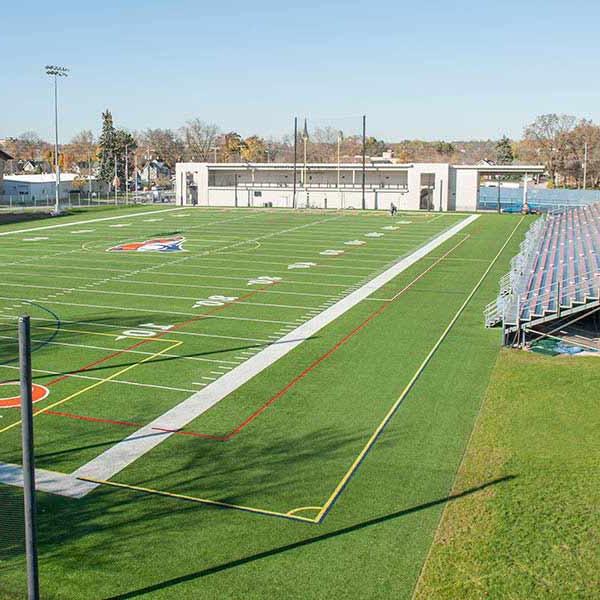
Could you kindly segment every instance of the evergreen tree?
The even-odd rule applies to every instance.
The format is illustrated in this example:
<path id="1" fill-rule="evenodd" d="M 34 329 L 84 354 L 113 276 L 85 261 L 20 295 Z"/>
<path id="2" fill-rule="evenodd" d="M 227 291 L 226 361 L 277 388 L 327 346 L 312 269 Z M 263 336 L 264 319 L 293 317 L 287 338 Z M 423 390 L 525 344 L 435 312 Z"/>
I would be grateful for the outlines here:
<path id="1" fill-rule="evenodd" d="M 511 141 L 505 134 L 496 144 L 495 151 L 496 149 L 496 160 L 497 164 L 511 164 L 514 160 L 514 155 Z"/>
<path id="2" fill-rule="evenodd" d="M 122 129 L 115 129 L 111 112 L 107 109 L 102 115 L 103 126 L 101 135 L 98 143 L 99 149 L 99 157 L 101 165 L 100 174 L 100 178 L 107 183 L 112 183 L 115 176 L 115 159 L 117 162 L 117 175 L 122 183 L 120 187 L 124 188 L 125 176 L 125 155 L 127 151 L 129 162 L 129 176 L 133 177 L 133 162 L 132 155 L 137 147 L 135 139 L 130 133 Z"/>
<path id="3" fill-rule="evenodd" d="M 112 113 L 107 109 L 102 115 L 102 132 L 98 144 L 99 148 L 100 172 L 100 178 L 105 182 L 112 182 L 114 175 L 114 165 L 116 149 L 116 132 L 114 127 Z"/>

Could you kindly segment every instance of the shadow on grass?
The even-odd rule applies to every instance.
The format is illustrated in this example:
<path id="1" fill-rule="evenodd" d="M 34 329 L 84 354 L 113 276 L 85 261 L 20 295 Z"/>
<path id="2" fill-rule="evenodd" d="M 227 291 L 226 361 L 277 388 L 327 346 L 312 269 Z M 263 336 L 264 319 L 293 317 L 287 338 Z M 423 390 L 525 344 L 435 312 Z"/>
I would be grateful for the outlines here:
<path id="1" fill-rule="evenodd" d="M 510 475 L 489 481 L 478 486 L 467 489 L 462 492 L 378 517 L 317 536 L 285 545 L 252 555 L 184 575 L 108 598 L 106 600 L 125 600 L 154 592 L 180 584 L 221 572 L 283 553 L 341 536 L 380 524 L 395 519 L 399 518 L 462 498 L 485 489 L 489 487 L 510 481 L 518 476 Z"/>
<path id="2" fill-rule="evenodd" d="M 149 360 L 144 364 L 149 364 L 161 362 L 170 362 L 176 360 L 231 353 L 252 349 L 259 350 L 282 342 L 275 341 L 251 342 L 245 344 L 231 345 L 216 349 L 173 356 L 163 356 Z M 17 363 L 18 358 L 17 323 L 15 319 L 14 325 L 2 326 L 0 328 L 0 366 L 11 363 Z M 143 315 L 139 317 L 131 317 L 127 320 L 121 316 L 117 319 L 100 318 L 93 320 L 87 319 L 84 324 L 116 324 L 120 328 L 114 330 L 115 337 L 123 330 L 138 327 L 145 323 L 153 321 L 160 322 L 162 316 L 154 316 Z M 90 335 L 59 328 L 60 341 L 75 344 L 89 342 Z M 122 368 L 138 364 L 145 356 L 140 355 L 139 359 L 118 363 L 110 362 L 84 370 L 87 373 L 111 369 Z M 51 375 L 35 375 L 33 379 L 42 382 L 46 379 L 76 373 L 77 367 L 71 370 L 56 372 Z M 49 340 L 44 340 L 33 346 L 33 353 L 45 348 L 52 347 L 47 345 L 51 340 L 49 335 Z M 303 342 L 318 339 L 318 335 L 302 338 Z M 14 339 L 7 340 L 1 339 L 3 335 L 10 335 Z M 32 337 L 37 340 L 40 336 L 35 333 L 35 323 Z M 132 344 L 139 342 L 139 338 L 132 338 Z M 118 352 L 119 348 L 115 347 L 112 351 Z M 227 344 L 230 340 L 222 340 Z M 106 329 L 99 332 L 106 333 Z M 36 362 L 34 355 L 34 367 Z M 84 363 L 79 368 L 83 368 Z"/>
<path id="3" fill-rule="evenodd" d="M 306 489 L 306 481 L 313 482 L 315 461 L 340 461 L 361 437 L 330 428 L 296 435 L 287 433 L 273 436 L 267 442 L 256 437 L 248 438 L 243 444 L 225 446 L 217 444 L 190 444 L 184 439 L 172 440 L 173 444 L 155 449 L 156 455 L 148 457 L 147 462 L 129 475 L 129 481 L 134 484 L 237 503 L 260 494 L 262 498 L 269 497 L 275 502 L 285 503 L 289 490 Z M 210 529 L 215 510 L 198 503 L 159 497 L 142 492 L 101 487 L 82 499 L 73 499 L 38 492 L 38 541 L 41 564 L 52 564 L 66 571 L 81 569 L 83 559 L 87 571 L 109 569 L 114 557 L 129 552 L 133 544 L 155 532 L 179 529 L 192 522 L 206 530 Z M 22 489 L 0 485 L 0 575 L 18 571 L 23 565 Z M 114 441 L 104 441 L 97 446 L 111 445 Z M 47 590 L 43 597 L 53 598 L 51 591 Z M 6 583 L 11 585 L 19 582 L 15 579 Z"/>

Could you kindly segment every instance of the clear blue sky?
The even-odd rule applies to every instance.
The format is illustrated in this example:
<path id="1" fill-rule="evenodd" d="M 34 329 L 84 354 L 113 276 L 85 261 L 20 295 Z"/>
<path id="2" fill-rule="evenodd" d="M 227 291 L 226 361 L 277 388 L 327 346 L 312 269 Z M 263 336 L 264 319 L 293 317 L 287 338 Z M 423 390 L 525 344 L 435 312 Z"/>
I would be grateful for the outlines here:
<path id="1" fill-rule="evenodd" d="M 178 126 L 195 116 L 246 136 L 253 133 L 280 135 L 289 131 L 293 114 L 327 116 L 368 114 L 369 134 L 387 138 L 466 139 L 521 135 L 523 126 L 540 113 L 559 112 L 600 120 L 600 80 L 598 76 L 600 5 L 593 1 L 513 0 L 486 2 L 472 0 L 413 2 L 378 0 L 367 2 L 200 1 L 86 2 L 66 0 L 51 3 L 34 0 L 26 3 L 6 2 L 1 10 L 0 138 L 32 130 L 49 139 L 52 135 L 51 83 L 42 70 L 46 63 L 70 66 L 72 75 L 61 83 L 61 137 L 63 141 L 84 128 L 99 130 L 101 110 L 111 108 L 117 125 L 131 129 Z"/>

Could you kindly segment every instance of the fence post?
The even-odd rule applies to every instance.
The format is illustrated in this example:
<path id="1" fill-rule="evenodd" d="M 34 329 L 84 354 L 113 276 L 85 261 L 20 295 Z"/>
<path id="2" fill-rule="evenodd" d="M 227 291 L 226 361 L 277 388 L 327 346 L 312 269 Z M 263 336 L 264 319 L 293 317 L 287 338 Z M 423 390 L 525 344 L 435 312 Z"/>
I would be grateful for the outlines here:
<path id="1" fill-rule="evenodd" d="M 20 316 L 19 321 L 20 390 L 21 403 L 23 471 L 25 534 L 28 594 L 29 600 L 39 600 L 39 589 L 37 543 L 36 516 L 35 485 L 35 472 L 33 432 L 32 383 L 30 325 L 30 316 Z"/>

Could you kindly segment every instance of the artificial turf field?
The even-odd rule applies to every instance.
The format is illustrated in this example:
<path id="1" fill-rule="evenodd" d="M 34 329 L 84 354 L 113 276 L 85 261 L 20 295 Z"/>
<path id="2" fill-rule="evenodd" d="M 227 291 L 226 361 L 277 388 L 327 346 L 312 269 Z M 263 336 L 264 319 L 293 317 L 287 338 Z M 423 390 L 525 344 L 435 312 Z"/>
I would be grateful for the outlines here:
<path id="1" fill-rule="evenodd" d="M 35 383 L 50 393 L 35 405 L 37 468 L 68 474 L 77 471 L 151 422 L 162 441 L 81 499 L 39 493 L 42 587 L 47 598 L 167 597 L 410 597 L 472 429 L 499 347 L 498 333 L 482 328 L 482 308 L 492 297 L 530 221 L 514 216 L 483 215 L 175 433 L 160 427 L 160 416 L 278 343 L 286 335 L 356 291 L 394 263 L 468 217 L 457 214 L 406 213 L 393 218 L 386 214 L 244 210 L 135 209 L 73 215 L 52 222 L 13 224 L 0 228 L 0 255 L 2 259 L 0 381 L 16 379 L 16 315 L 27 311 L 33 318 Z M 5 539 L 1 575 L 7 595 L 23 588 L 18 526 Z M 9 406 L 0 412 L 0 462 L 19 463 L 19 412 Z M 184 237 L 181 252 L 106 252 L 119 244 L 163 238 Z M 19 490 L 1 487 L 7 514 L 19 504 Z M 17 387 L 7 382 L 1 398 L 15 396 Z"/>

